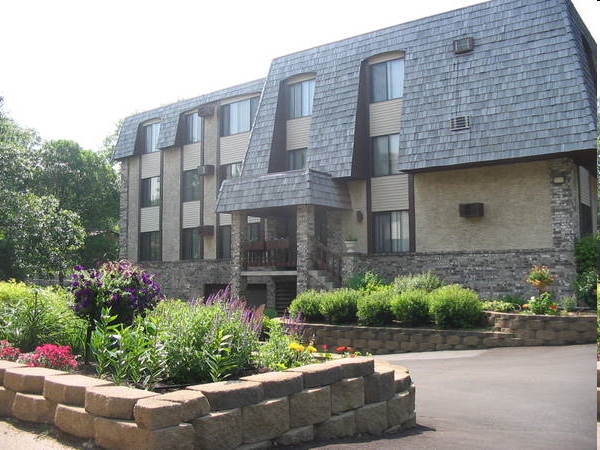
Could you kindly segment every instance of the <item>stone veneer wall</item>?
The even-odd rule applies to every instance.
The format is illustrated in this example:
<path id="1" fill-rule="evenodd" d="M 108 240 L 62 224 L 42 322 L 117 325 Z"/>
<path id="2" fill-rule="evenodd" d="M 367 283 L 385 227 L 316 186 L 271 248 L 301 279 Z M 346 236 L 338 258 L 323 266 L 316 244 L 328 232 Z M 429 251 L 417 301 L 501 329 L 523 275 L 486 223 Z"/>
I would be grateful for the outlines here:
<path id="1" fill-rule="evenodd" d="M 558 345 L 584 344 L 596 342 L 596 316 L 549 316 L 496 313 L 486 313 L 489 325 L 494 327 L 494 331 L 456 330 L 445 330 L 418 328 L 343 326 L 320 324 L 306 324 L 304 330 L 304 338 L 308 340 L 313 339 L 317 346 L 326 345 L 331 349 L 343 346 L 351 347 L 363 353 L 384 354 L 420 351 L 460 350 L 515 346 Z"/>
<path id="2" fill-rule="evenodd" d="M 389 281 L 400 275 L 418 274 L 431 271 L 447 282 L 461 284 L 478 292 L 481 297 L 491 299 L 503 295 L 517 295 L 527 297 L 538 294 L 536 290 L 525 282 L 525 278 L 533 265 L 547 265 L 558 278 L 552 288 L 559 297 L 572 294 L 571 283 L 575 276 L 575 265 L 573 261 L 573 247 L 569 251 L 558 249 L 547 249 L 525 250 L 412 253 L 397 255 L 379 255 L 347 254 L 343 255 L 343 279 L 347 281 L 353 274 L 373 271 Z"/>
<path id="3" fill-rule="evenodd" d="M 245 377 L 238 380 L 196 385 L 183 390 L 162 394 L 121 386 L 115 386 L 104 380 L 44 368 L 28 367 L 8 361 L 0 361 L 0 416 L 12 416 L 25 421 L 53 424 L 64 432 L 81 438 L 92 439 L 100 446 L 110 449 L 205 449 L 268 448 L 273 446 L 295 444 L 314 440 L 346 437 L 361 433 L 378 435 L 415 426 L 415 388 L 406 369 L 384 365 L 375 365 L 373 358 L 357 357 L 304 366 L 281 372 L 271 372 Z"/>

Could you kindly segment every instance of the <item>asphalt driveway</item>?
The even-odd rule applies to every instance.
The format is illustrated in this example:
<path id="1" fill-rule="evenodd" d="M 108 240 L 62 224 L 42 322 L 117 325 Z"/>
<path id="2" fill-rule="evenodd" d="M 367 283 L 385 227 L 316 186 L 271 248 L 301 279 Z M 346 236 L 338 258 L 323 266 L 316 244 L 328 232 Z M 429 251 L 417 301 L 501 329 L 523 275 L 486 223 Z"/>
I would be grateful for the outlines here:
<path id="1" fill-rule="evenodd" d="M 596 345 L 581 346 L 500 348 L 485 350 L 412 353 L 378 356 L 377 360 L 408 367 L 416 387 L 417 427 L 411 431 L 375 440 L 349 440 L 292 447 L 296 449 L 333 449 L 480 450 L 589 450 L 596 449 Z"/>
<path id="2" fill-rule="evenodd" d="M 416 387 L 417 428 L 406 432 L 375 439 L 351 439 L 335 442 L 312 443 L 302 446 L 288 447 L 288 450 L 296 449 L 429 450 L 537 450 L 596 450 L 596 345 L 581 346 L 506 348 L 478 350 L 395 354 L 375 357 L 379 361 L 393 365 L 402 365 L 409 368 Z M 9 423 L 0 421 L 0 448 L 24 450 L 41 449 L 94 448 L 93 444 L 57 436 L 59 440 L 47 438 L 51 431 L 21 425 L 16 428 Z"/>

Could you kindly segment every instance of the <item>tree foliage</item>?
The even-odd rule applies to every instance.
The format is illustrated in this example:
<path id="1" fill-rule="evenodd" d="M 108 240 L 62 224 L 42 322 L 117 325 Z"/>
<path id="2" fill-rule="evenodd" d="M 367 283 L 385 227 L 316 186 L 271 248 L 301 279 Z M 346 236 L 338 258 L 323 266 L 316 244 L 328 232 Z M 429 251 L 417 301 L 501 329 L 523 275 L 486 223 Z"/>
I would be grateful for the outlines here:
<path id="1" fill-rule="evenodd" d="M 77 262 L 94 263 L 105 254 L 112 258 L 116 251 L 116 229 L 118 213 L 118 194 L 117 177 L 105 155 L 81 149 L 74 141 L 54 141 L 43 143 L 35 131 L 22 128 L 3 112 L 3 100 L 0 96 L 0 223 L 0 279 L 33 277 L 59 274 Z"/>

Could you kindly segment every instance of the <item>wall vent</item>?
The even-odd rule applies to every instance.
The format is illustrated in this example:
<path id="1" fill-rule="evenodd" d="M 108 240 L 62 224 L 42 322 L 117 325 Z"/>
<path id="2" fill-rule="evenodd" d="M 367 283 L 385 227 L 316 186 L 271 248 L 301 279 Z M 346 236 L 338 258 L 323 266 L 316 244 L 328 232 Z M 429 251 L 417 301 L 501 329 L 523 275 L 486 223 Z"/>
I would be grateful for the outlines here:
<path id="1" fill-rule="evenodd" d="M 466 115 L 468 116 L 458 116 L 450 119 L 450 127 L 452 131 L 458 131 L 466 129 L 469 129 L 471 125 L 471 121 L 470 116 Z"/>
<path id="2" fill-rule="evenodd" d="M 198 115 L 201 117 L 210 117 L 213 115 L 214 111 L 214 106 L 212 105 L 206 104 L 208 105 L 203 105 L 198 108 Z"/>
<path id="3" fill-rule="evenodd" d="M 458 55 L 465 54 L 472 52 L 474 48 L 474 41 L 473 37 L 467 37 L 463 38 L 457 39 L 453 41 L 454 54 Z"/>
<path id="4" fill-rule="evenodd" d="M 465 203 L 463 204 L 459 204 L 459 211 L 460 217 L 470 218 L 473 217 L 484 217 L 484 203 Z"/>

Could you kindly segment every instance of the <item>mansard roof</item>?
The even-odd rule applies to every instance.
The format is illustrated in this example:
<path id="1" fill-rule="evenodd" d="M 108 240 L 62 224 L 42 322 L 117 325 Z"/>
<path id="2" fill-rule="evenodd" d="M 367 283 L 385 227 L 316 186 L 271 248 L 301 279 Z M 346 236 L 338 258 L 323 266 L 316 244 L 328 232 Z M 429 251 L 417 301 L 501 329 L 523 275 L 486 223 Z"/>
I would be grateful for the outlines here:
<path id="1" fill-rule="evenodd" d="M 405 55 L 405 76 L 402 119 L 398 125 L 401 141 L 399 170 L 410 171 L 544 156 L 596 148 L 596 93 L 584 46 L 589 45 L 595 63 L 596 45 L 569 0 L 493 0 L 487 2 L 384 29 L 277 58 L 272 63 L 264 88 L 244 165 L 244 176 L 261 176 L 268 172 L 277 105 L 281 82 L 299 73 L 316 72 L 312 119 L 307 156 L 308 167 L 331 174 L 335 178 L 353 177 L 353 161 L 361 63 L 371 56 L 391 51 L 402 51 Z M 475 50 L 466 55 L 454 55 L 453 40 L 463 37 L 473 37 Z M 470 116 L 471 127 L 462 131 L 451 131 L 450 120 L 458 116 Z"/>
<path id="2" fill-rule="evenodd" d="M 264 78 L 254 81 L 231 87 L 204 95 L 188 99 L 130 116 L 125 119 L 116 145 L 113 158 L 117 160 L 133 155 L 135 151 L 136 136 L 140 125 L 148 121 L 156 119 L 161 121 L 158 144 L 159 149 L 169 148 L 175 145 L 178 123 L 181 114 L 206 104 L 228 98 L 255 93 L 260 93 L 264 83 Z"/>
<path id="3" fill-rule="evenodd" d="M 244 177 L 227 180 L 222 183 L 217 202 L 217 212 L 224 213 L 236 211 L 252 211 L 271 208 L 298 205 L 314 205 L 340 209 L 351 209 L 350 197 L 346 184 L 342 183 L 336 183 L 329 174 L 307 169 L 286 172 L 272 173 L 257 177 Z"/>

